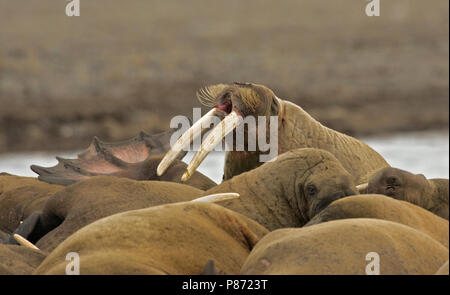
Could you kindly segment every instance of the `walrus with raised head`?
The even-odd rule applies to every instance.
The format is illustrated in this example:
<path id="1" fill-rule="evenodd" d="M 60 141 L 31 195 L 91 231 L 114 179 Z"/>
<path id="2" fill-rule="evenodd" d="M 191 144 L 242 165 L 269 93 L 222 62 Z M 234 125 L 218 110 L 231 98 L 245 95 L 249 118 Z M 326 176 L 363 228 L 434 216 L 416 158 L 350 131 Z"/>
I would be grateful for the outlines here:
<path id="1" fill-rule="evenodd" d="M 236 129 L 246 117 L 266 117 L 266 126 L 257 126 L 255 131 L 247 131 L 245 146 L 248 146 L 248 132 L 256 132 L 260 128 L 266 127 L 266 142 L 272 140 L 270 129 L 270 117 L 276 115 L 278 148 L 278 154 L 299 148 L 316 148 L 326 150 L 333 154 L 353 177 L 353 181 L 357 184 L 366 183 L 370 175 L 382 168 L 390 165 L 376 152 L 366 144 L 354 138 L 338 132 L 324 126 L 313 118 L 300 107 L 288 101 L 278 98 L 273 91 L 264 86 L 250 83 L 235 83 L 231 84 L 222 84 L 205 87 L 198 92 L 198 97 L 203 104 L 213 108 L 199 120 L 186 132 L 179 139 L 167 153 L 158 168 L 158 175 L 162 175 L 172 162 L 196 138 L 201 136 L 204 126 L 212 124 L 214 117 L 222 120 L 203 141 L 201 147 L 192 160 L 183 176 L 183 180 L 187 180 L 193 173 L 210 151 L 229 133 Z M 264 153 L 258 148 L 254 151 L 237 151 L 235 141 L 233 150 L 226 153 L 224 176 L 224 181 L 256 167 L 262 164 L 259 157 Z"/>
<path id="2" fill-rule="evenodd" d="M 237 274 L 246 258 L 255 244 L 268 232 L 264 227 L 244 216 L 215 204 L 186 202 L 159 206 L 138 210 L 129 211 L 113 215 L 99 220 L 83 228 L 72 235 L 55 249 L 49 255 L 36 270 L 34 274 L 65 274 L 66 264 L 65 258 L 68 252 L 76 252 L 80 258 L 80 274 L 180 274 L 189 275 L 202 274 L 208 261 L 213 259 L 218 268 L 229 274 Z"/>
<path id="3" fill-rule="evenodd" d="M 261 239 L 255 246 L 246 260 L 241 270 L 241 274 L 260 275 L 284 275 L 362 275 L 375 272 L 384 275 L 393 275 L 434 274 L 443 263 L 449 259 L 449 249 L 423 232 L 399 223 L 377 219 L 352 218 L 332 221 L 301 228 L 289 228 L 272 231 Z"/>
<path id="4" fill-rule="evenodd" d="M 389 167 L 378 170 L 369 180 L 367 189 L 367 193 L 374 194 L 382 194 L 391 197 L 395 199 L 407 201 L 417 205 L 445 219 L 449 220 L 449 180 L 440 178 L 430 179 L 426 179 L 424 175 L 420 174 L 415 174 L 396 168 Z"/>
<path id="5" fill-rule="evenodd" d="M 382 195 L 369 195 L 366 194 L 362 195 L 351 196 L 337 200 L 332 203 L 308 222 L 305 226 L 310 226 L 321 223 L 336 220 L 354 218 L 373 218 L 387 220 L 403 224 L 414 228 L 427 234 L 448 248 L 449 246 L 449 225 L 448 221 L 418 206 L 405 201 L 398 200 Z"/>

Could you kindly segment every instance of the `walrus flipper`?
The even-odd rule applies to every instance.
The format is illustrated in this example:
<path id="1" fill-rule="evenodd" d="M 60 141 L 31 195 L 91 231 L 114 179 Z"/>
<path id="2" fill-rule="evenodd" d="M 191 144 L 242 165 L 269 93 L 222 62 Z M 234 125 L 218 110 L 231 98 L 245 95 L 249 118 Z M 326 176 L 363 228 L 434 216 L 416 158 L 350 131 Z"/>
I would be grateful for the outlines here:
<path id="1" fill-rule="evenodd" d="M 98 175 L 108 175 L 125 176 L 132 179 L 135 174 L 130 170 L 139 169 L 139 163 L 143 162 L 152 155 L 164 155 L 170 148 L 170 138 L 174 131 L 170 130 L 159 134 L 150 135 L 142 131 L 139 135 L 129 140 L 113 143 L 103 142 L 95 137 L 87 149 L 78 155 L 78 159 L 65 159 L 57 157 L 58 165 L 51 167 L 44 167 L 33 165 L 29 168 L 39 175 L 38 179 L 52 184 L 67 185 Z M 177 158 L 182 159 L 186 153 L 185 151 Z"/>

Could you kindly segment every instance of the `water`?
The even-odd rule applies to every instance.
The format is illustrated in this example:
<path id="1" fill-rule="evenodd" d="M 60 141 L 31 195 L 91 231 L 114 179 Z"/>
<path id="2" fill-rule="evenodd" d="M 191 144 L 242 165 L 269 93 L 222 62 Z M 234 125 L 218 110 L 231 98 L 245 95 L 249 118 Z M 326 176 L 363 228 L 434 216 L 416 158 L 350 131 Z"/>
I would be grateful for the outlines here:
<path id="1" fill-rule="evenodd" d="M 428 132 L 400 134 L 383 137 L 365 138 L 361 139 L 377 151 L 394 167 L 400 168 L 415 173 L 422 173 L 428 178 L 434 178 L 438 177 L 445 178 L 449 178 L 449 132 Z M 75 158 L 79 151 L 77 152 L 36 152 L 4 154 L 0 155 L 0 172 L 5 172 L 16 175 L 36 177 L 36 174 L 28 168 L 32 164 L 43 166 L 54 166 L 57 162 L 54 156 L 60 156 L 66 158 Z M 198 170 L 218 183 L 222 180 L 224 161 L 224 153 L 218 152 L 212 152 L 200 166 Z M 188 162 L 193 157 L 193 153 L 188 153 L 183 161 Z"/>

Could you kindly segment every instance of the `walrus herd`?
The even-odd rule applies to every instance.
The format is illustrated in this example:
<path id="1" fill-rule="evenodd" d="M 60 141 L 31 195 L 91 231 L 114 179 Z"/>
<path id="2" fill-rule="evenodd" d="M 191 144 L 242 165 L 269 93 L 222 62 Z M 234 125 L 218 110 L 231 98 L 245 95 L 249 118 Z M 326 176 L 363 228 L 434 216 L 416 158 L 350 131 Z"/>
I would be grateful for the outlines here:
<path id="1" fill-rule="evenodd" d="M 449 179 L 428 179 L 391 166 L 373 149 L 361 141 L 323 126 L 300 107 L 278 97 L 266 86 L 249 83 L 234 83 L 209 86 L 199 90 L 197 95 L 201 103 L 212 108 L 171 146 L 169 142 L 173 131 L 150 135 L 143 133 L 133 139 L 117 143 L 106 143 L 95 138 L 89 148 L 75 159 L 58 159 L 58 165 L 47 168 L 33 165 L 32 170 L 39 174 L 38 179 L 0 173 L 0 274 L 67 274 L 67 256 L 70 252 L 79 255 L 79 274 L 371 274 L 448 274 L 449 246 Z M 264 150 L 226 151 L 223 181 L 218 184 L 196 170 L 208 153 L 247 116 L 277 117 L 278 155 L 265 163 L 259 160 Z M 197 138 L 204 135 L 206 139 L 190 163 L 181 162 L 187 147 Z M 203 123 L 210 123 L 213 115 L 222 121 L 214 128 L 207 128 Z M 375 268 L 369 257 L 377 257 L 379 265 Z M 231 121 L 233 128 L 225 127 Z"/>

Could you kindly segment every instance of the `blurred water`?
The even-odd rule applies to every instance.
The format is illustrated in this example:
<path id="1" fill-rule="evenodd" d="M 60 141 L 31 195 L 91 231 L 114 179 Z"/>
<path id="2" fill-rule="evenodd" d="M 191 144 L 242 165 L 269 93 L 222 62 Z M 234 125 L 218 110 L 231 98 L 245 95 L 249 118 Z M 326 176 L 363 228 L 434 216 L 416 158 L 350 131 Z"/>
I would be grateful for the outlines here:
<path id="1" fill-rule="evenodd" d="M 362 140 L 368 144 L 377 151 L 394 167 L 400 168 L 415 173 L 422 173 L 428 178 L 434 178 L 438 177 L 445 178 L 449 178 L 449 133 L 448 132 L 425 132 L 400 134 L 383 137 L 363 138 Z M 75 158 L 79 152 L 64 152 L 60 153 L 56 152 L 32 152 L 28 153 L 13 153 L 0 155 L 0 172 L 6 172 L 11 174 L 36 177 L 36 174 L 30 170 L 29 166 L 32 164 L 43 166 L 54 166 L 57 162 L 55 158 L 56 155 L 68 158 Z M 224 153 L 220 152 L 212 152 L 199 167 L 198 170 L 208 176 L 216 182 L 220 183 L 222 179 L 224 162 Z M 193 157 L 193 153 L 188 153 L 183 161 L 188 162 Z"/>

